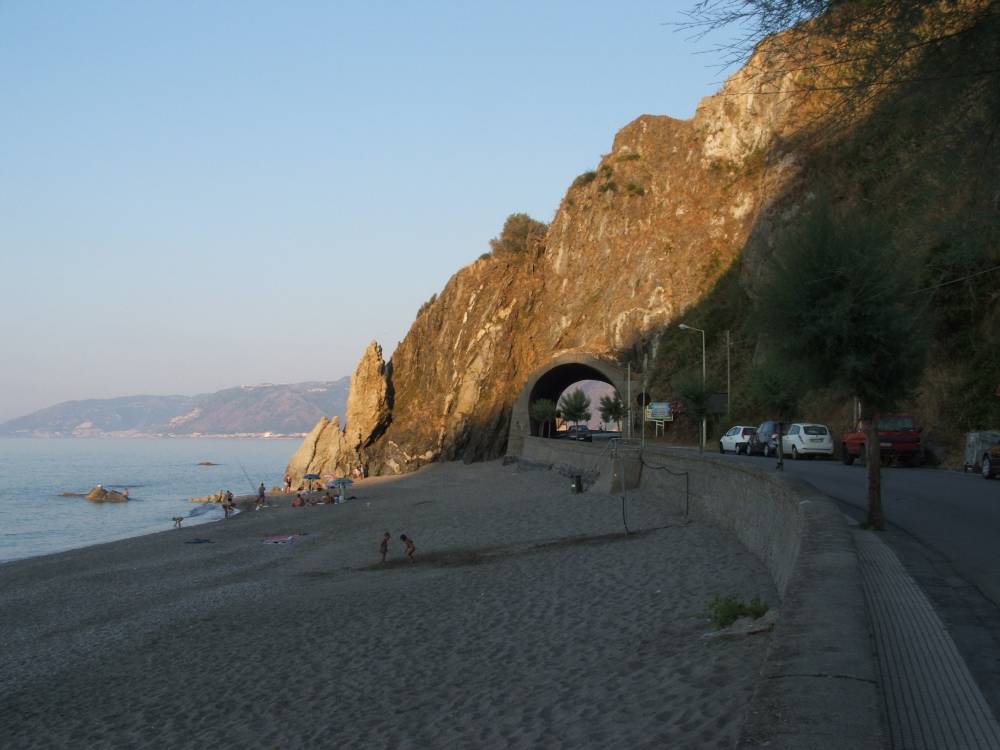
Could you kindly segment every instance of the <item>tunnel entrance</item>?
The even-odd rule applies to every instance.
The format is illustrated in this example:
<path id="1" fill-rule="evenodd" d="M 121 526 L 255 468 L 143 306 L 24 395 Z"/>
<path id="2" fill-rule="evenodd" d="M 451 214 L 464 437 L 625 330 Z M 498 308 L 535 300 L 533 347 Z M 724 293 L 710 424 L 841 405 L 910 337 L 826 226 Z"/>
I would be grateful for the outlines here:
<path id="1" fill-rule="evenodd" d="M 626 371 L 614 364 L 594 356 L 582 353 L 569 353 L 558 356 L 549 363 L 539 368 L 528 378 L 514 406 L 510 426 L 507 456 L 519 456 L 526 438 L 542 436 L 545 431 L 543 422 L 532 419 L 530 405 L 540 399 L 549 399 L 558 406 L 561 395 L 569 388 L 583 381 L 595 381 L 606 384 L 618 392 L 624 403 L 628 393 Z M 593 419 L 599 420 L 599 398 L 593 400 L 590 409 Z M 641 390 L 641 384 L 634 378 L 632 384 L 633 395 Z M 554 434 L 555 424 L 549 426 L 549 434 Z"/>

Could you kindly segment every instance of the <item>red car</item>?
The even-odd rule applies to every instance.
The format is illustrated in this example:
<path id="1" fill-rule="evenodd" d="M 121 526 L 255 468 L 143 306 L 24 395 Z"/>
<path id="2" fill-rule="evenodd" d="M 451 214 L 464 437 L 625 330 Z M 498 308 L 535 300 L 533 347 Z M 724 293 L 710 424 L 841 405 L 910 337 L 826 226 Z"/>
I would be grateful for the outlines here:
<path id="1" fill-rule="evenodd" d="M 923 455 L 920 435 L 922 428 L 916 426 L 915 420 L 910 415 L 883 415 L 878 418 L 877 430 L 881 455 L 884 460 L 894 457 L 905 462 L 919 462 Z M 846 433 L 841 439 L 842 458 L 843 464 L 852 465 L 855 459 L 864 455 L 867 438 L 866 431 L 868 427 L 868 421 L 859 421 L 854 431 Z"/>

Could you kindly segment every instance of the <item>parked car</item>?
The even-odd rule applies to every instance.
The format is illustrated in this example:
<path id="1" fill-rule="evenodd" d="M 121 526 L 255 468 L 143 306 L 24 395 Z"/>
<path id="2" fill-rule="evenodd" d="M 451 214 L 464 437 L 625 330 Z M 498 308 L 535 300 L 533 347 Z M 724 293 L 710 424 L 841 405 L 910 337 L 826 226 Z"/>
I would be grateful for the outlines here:
<path id="1" fill-rule="evenodd" d="M 721 437 L 719 445 L 721 454 L 731 450 L 737 454 L 746 453 L 748 444 L 751 437 L 755 433 L 755 428 L 748 426 L 734 426 Z"/>
<path id="2" fill-rule="evenodd" d="M 983 456 L 981 460 L 981 470 L 982 476 L 986 479 L 997 478 L 1000 474 L 1000 443 L 990 448 Z"/>
<path id="3" fill-rule="evenodd" d="M 922 457 L 922 447 L 920 439 L 921 428 L 917 426 L 913 417 L 908 415 L 884 415 L 878 418 L 877 431 L 882 459 L 896 458 L 908 462 L 918 462 Z M 845 434 L 841 442 L 843 464 L 851 465 L 856 458 L 864 456 L 867 439 L 866 431 L 869 423 L 863 420 L 857 423 L 854 430 Z"/>
<path id="4" fill-rule="evenodd" d="M 578 441 L 593 442 L 593 436 L 588 426 L 584 425 L 570 425 L 568 429 L 558 435 L 561 438 Z"/>
<path id="5" fill-rule="evenodd" d="M 829 430 L 825 425 L 812 423 L 792 423 L 782 438 L 782 448 L 784 456 L 790 455 L 793 460 L 797 460 L 802 456 L 821 456 L 832 457 L 834 452 L 834 444 L 832 436 Z"/>
<path id="6" fill-rule="evenodd" d="M 766 456 L 776 455 L 777 451 L 777 444 L 779 428 L 779 422 L 773 420 L 769 420 L 762 423 L 756 430 L 748 442 L 747 451 L 747 455 L 762 455 Z"/>
<path id="7" fill-rule="evenodd" d="M 988 479 L 1000 476 L 1000 431 L 980 431 L 966 433 L 966 440 L 964 464 L 966 470 L 973 470 L 981 473 L 984 478 Z"/>

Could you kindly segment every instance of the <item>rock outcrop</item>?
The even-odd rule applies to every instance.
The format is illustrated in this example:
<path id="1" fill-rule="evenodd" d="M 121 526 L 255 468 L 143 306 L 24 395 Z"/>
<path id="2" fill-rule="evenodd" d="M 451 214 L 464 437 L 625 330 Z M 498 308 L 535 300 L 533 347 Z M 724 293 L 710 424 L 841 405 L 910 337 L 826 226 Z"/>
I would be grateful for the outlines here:
<path id="1" fill-rule="evenodd" d="M 337 417 L 321 419 L 307 436 L 289 462 L 286 472 L 297 487 L 306 473 L 315 473 L 328 480 L 355 471 L 369 472 L 368 450 L 383 434 L 391 421 L 393 393 L 390 377 L 390 367 L 384 362 L 381 346 L 373 340 L 363 354 L 352 377 L 347 404 L 346 426 L 342 428 Z"/>
<path id="2" fill-rule="evenodd" d="M 94 502 L 111 502 L 116 503 L 127 502 L 128 498 L 123 494 L 113 490 L 108 490 L 99 485 L 91 490 L 86 496 L 86 500 Z"/>

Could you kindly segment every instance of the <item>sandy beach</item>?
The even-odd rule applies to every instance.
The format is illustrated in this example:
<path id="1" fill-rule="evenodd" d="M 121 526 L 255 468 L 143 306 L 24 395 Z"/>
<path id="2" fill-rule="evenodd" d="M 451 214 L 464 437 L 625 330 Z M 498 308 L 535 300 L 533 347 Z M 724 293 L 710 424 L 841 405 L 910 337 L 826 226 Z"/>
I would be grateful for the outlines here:
<path id="1" fill-rule="evenodd" d="M 0 747 L 337 748 L 727 748 L 734 747 L 771 635 L 710 639 L 705 607 L 714 594 L 779 601 L 766 571 L 737 541 L 714 528 L 666 512 L 658 499 L 637 494 L 630 508 L 631 537 L 623 534 L 620 500 L 599 493 L 571 494 L 569 481 L 556 473 L 494 464 L 442 464 L 405 477 L 368 479 L 354 486 L 355 499 L 336 506 L 288 508 L 289 497 L 271 498 L 273 507 L 230 520 L 0 565 Z M 379 564 L 378 541 L 386 529 L 394 535 L 387 565 Z M 416 540 L 416 564 L 405 561 L 399 533 Z M 299 535 L 285 544 L 262 543 L 267 536 Z"/>

